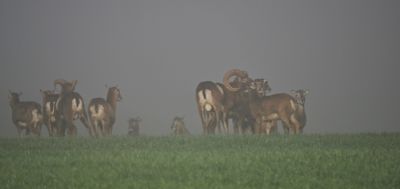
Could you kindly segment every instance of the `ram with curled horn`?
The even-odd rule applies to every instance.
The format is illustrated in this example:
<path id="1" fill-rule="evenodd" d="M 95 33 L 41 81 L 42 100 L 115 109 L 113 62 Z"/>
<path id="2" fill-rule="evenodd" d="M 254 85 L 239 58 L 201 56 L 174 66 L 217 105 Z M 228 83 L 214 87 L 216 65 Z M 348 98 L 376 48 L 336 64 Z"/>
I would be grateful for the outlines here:
<path id="1" fill-rule="evenodd" d="M 75 92 L 75 87 L 77 83 L 77 80 L 69 81 L 62 79 L 58 79 L 54 81 L 55 90 L 58 84 L 61 88 L 60 96 L 57 100 L 56 107 L 56 114 L 57 126 L 59 131 L 59 135 L 64 136 L 65 134 L 65 129 L 68 129 L 68 136 L 77 136 L 77 129 L 73 122 L 78 119 L 82 122 L 82 123 L 88 130 L 90 135 L 93 136 L 92 130 L 93 130 L 92 126 L 89 123 L 87 114 L 85 110 L 85 107 L 83 99 L 79 93 Z"/>
<path id="2" fill-rule="evenodd" d="M 196 99 L 198 110 L 203 127 L 203 134 L 210 134 L 215 133 L 215 129 L 217 128 L 220 130 L 222 123 L 222 128 L 224 133 L 229 133 L 228 116 L 230 111 L 240 106 L 242 100 L 240 94 L 241 87 L 243 82 L 247 82 L 248 78 L 247 72 L 241 70 L 234 69 L 227 71 L 224 75 L 223 83 L 229 83 L 229 85 L 224 84 L 210 81 L 204 81 L 198 84 L 196 91 Z M 235 77 L 233 81 L 229 80 L 233 77 Z"/>
<path id="3" fill-rule="evenodd" d="M 233 123 L 235 133 L 244 133 L 249 130 L 252 134 L 256 132 L 255 128 L 256 120 L 251 114 L 249 107 L 249 102 L 248 95 L 244 92 L 248 90 L 249 83 L 253 82 L 253 79 L 248 76 L 247 72 L 238 69 L 234 69 L 227 72 L 224 76 L 223 83 L 228 99 L 235 99 L 233 100 L 229 100 L 225 103 L 227 108 L 228 118 L 231 118 Z M 267 82 L 258 88 L 257 94 L 264 95 L 271 90 L 271 89 Z"/>

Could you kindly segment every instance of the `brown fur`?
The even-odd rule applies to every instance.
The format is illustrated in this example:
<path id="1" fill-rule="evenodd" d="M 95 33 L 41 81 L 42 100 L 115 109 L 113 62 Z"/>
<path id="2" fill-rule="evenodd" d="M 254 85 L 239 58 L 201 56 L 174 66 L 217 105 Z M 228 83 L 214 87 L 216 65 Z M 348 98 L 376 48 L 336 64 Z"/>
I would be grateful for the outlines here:
<path id="1" fill-rule="evenodd" d="M 202 124 L 203 128 L 203 133 L 206 134 L 214 134 L 215 132 L 216 125 L 219 119 L 220 113 L 221 112 L 223 107 L 222 106 L 223 94 L 221 94 L 215 83 L 210 81 L 206 81 L 199 83 L 197 87 L 196 88 L 196 101 L 198 110 Z M 207 99 L 206 94 L 206 90 L 212 91 L 211 92 L 211 99 Z M 210 110 L 206 110 L 206 106 L 210 106 L 211 108 Z M 201 99 L 205 99 L 205 101 L 201 103 Z"/>
<path id="2" fill-rule="evenodd" d="M 260 98 L 253 94 L 249 96 L 251 96 L 250 105 L 250 109 L 253 117 L 257 120 L 256 129 L 256 133 L 261 133 L 263 128 L 262 124 L 266 124 L 266 132 L 267 134 L 271 133 L 271 129 L 276 126 L 276 121 L 281 120 L 284 127 L 286 134 L 290 128 L 296 134 L 301 132 L 303 126 L 299 123 L 296 114 L 296 109 L 294 109 L 293 104 L 297 101 L 293 97 L 287 94 L 283 93 L 277 94 L 266 96 Z"/>
<path id="3" fill-rule="evenodd" d="M 229 133 L 229 124 L 228 119 L 234 114 L 230 114 L 230 112 L 236 110 L 241 104 L 242 99 L 239 91 L 235 92 L 229 91 L 223 84 L 210 81 L 206 81 L 199 83 L 196 89 L 196 100 L 199 112 L 203 127 L 203 134 L 211 134 L 215 133 L 215 129 L 218 128 L 219 132 Z M 205 93 L 206 90 L 212 91 L 211 92 L 212 99 L 206 99 L 205 103 L 201 104 L 200 101 L 201 98 L 206 98 Z M 211 111 L 207 111 L 205 107 L 208 104 L 213 107 Z M 230 84 L 238 86 L 238 81 L 234 81 Z M 199 92 L 203 92 L 200 94 L 203 96 L 199 96 Z M 221 124 L 222 126 L 222 132 L 221 129 Z"/>
<path id="4" fill-rule="evenodd" d="M 53 83 L 56 85 L 59 84 L 62 88 L 59 99 L 57 100 L 56 111 L 56 115 L 57 125 L 60 137 L 65 135 L 65 129 L 68 129 L 67 135 L 72 136 L 77 136 L 77 129 L 73 122 L 78 118 L 87 129 L 88 129 L 90 136 L 93 136 L 92 130 L 93 130 L 92 126 L 89 124 L 87 115 L 85 109 L 84 101 L 80 94 L 76 92 L 74 92 L 77 81 L 75 80 L 70 82 L 63 80 L 57 80 Z M 73 106 L 82 105 L 82 110 L 78 111 L 73 110 Z M 73 105 L 74 99 L 77 104 Z M 83 103 L 81 104 L 77 102 Z"/>
<path id="5" fill-rule="evenodd" d="M 230 93 L 231 95 L 230 100 L 228 101 L 232 102 L 231 106 L 226 106 L 229 107 L 228 112 L 229 117 L 232 118 L 234 125 L 234 129 L 235 133 L 244 133 L 250 131 L 255 134 L 255 128 L 256 120 L 251 114 L 249 104 L 250 100 L 248 99 L 249 95 L 247 94 L 249 82 L 255 85 L 254 93 L 260 96 L 265 96 L 265 94 L 271 90 L 268 82 L 263 79 L 257 79 L 253 81 L 251 78 L 249 78 L 246 73 L 247 78 L 242 78 L 242 82 L 234 81 L 230 83 L 225 83 L 228 96 L 228 98 Z M 230 88 L 234 88 L 238 89 L 236 93 L 229 90 Z"/>
<path id="6" fill-rule="evenodd" d="M 128 135 L 131 136 L 139 136 L 140 134 L 140 122 L 143 120 L 139 117 L 135 117 L 137 118 L 132 118 L 128 120 L 129 125 L 128 130 Z"/>
<path id="7" fill-rule="evenodd" d="M 41 90 L 42 96 L 43 116 L 43 120 L 48 130 L 49 136 L 56 136 L 58 132 L 59 133 L 56 123 L 57 122 L 55 112 L 57 100 L 59 98 L 59 94 L 54 93 L 53 91 L 47 90 Z M 50 108 L 47 107 L 47 105 L 49 102 Z"/>
<path id="8" fill-rule="evenodd" d="M 172 132 L 173 130 L 173 135 L 178 136 L 186 135 L 190 135 L 190 133 L 186 127 L 184 121 L 183 122 L 183 117 L 175 117 L 173 120 L 171 127 Z"/>
<path id="9" fill-rule="evenodd" d="M 293 130 L 294 133 L 302 133 L 306 123 L 306 116 L 304 108 L 305 101 L 305 97 L 308 93 L 308 90 L 298 89 L 300 90 L 291 90 L 291 93 L 295 100 L 295 101 L 291 106 L 294 110 L 293 114 L 291 114 L 290 120 L 291 124 L 298 125 L 294 128 L 298 130 Z M 266 116 L 263 116 L 261 119 L 260 128 L 262 133 L 266 133 L 268 134 L 273 133 L 277 133 L 277 123 L 278 119 L 268 120 Z M 283 123 L 282 123 L 284 127 L 285 133 L 289 133 L 289 126 L 288 126 Z"/>
<path id="10" fill-rule="evenodd" d="M 22 93 L 15 93 L 10 91 L 9 102 L 11 108 L 12 114 L 12 121 L 16 127 L 19 137 L 23 137 L 23 130 L 25 130 L 25 135 L 29 135 L 32 131 L 33 136 L 40 136 L 41 130 L 41 126 L 43 122 L 43 116 L 41 111 L 41 107 L 39 103 L 30 101 L 20 101 L 19 97 Z M 36 112 L 38 116 L 38 120 L 34 120 L 34 113 L 32 112 Z"/>
<path id="11" fill-rule="evenodd" d="M 93 130 L 95 135 L 98 136 L 97 129 L 99 129 L 101 133 L 102 136 L 108 136 L 112 135 L 112 130 L 114 123 L 115 125 L 116 117 L 116 110 L 117 102 L 118 102 L 122 99 L 121 94 L 119 89 L 115 86 L 116 87 L 110 87 L 108 90 L 107 95 L 107 99 L 101 98 L 93 98 L 90 102 L 88 108 L 89 115 L 90 121 L 93 126 Z M 100 108 L 103 107 L 104 109 L 101 115 L 96 115 L 99 114 L 99 108 Z"/>

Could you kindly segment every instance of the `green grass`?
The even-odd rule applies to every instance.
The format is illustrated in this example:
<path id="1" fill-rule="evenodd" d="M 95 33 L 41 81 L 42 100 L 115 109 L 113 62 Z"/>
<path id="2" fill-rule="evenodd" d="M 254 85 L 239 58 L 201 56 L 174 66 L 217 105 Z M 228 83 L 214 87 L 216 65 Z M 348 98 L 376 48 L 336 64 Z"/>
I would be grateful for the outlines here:
<path id="1" fill-rule="evenodd" d="M 22 139 L 6 138 L 0 139 L 0 188 L 52 188 L 174 188 L 330 188 L 400 188 L 400 134 L 355 134 L 348 135 L 258 136 L 240 136 L 146 137 L 133 138 L 125 137 L 117 137 L 97 139 L 87 138 L 30 138 Z"/>

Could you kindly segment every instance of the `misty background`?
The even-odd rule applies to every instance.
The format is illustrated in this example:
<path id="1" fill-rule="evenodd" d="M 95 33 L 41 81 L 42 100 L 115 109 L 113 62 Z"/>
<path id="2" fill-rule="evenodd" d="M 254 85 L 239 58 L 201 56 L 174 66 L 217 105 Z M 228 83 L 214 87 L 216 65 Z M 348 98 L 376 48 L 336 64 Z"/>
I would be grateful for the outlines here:
<path id="1" fill-rule="evenodd" d="M 194 134 L 202 134 L 202 129 L 195 102 L 195 88 L 199 82 L 208 80 L 221 82 L 225 71 L 233 68 L 246 69 L 251 77 L 268 79 L 273 93 L 288 92 L 292 89 L 308 88 L 310 92 L 306 99 L 307 124 L 303 132 L 311 133 L 400 132 L 400 126 L 397 121 L 400 112 L 398 64 L 400 59 L 400 0 L 338 0 L 334 1 L 308 0 L 277 1 L 255 0 L 139 0 L 135 1 L 77 0 L 0 0 L 0 136 L 17 136 L 16 128 L 11 121 L 11 112 L 8 102 L 8 90 L 23 92 L 22 100 L 42 102 L 40 89 L 52 89 L 54 79 L 79 80 L 75 90 L 84 97 L 86 109 L 90 98 L 106 96 L 106 86 L 118 85 L 124 98 L 117 106 L 117 120 L 112 133 L 119 135 L 127 135 L 129 118 L 139 116 L 143 118 L 141 133 L 145 135 L 166 135 L 170 133 L 170 126 L 175 115 L 184 116 L 189 130 Z M 77 135 L 87 135 L 87 131 L 79 122 Z M 43 124 L 42 135 L 47 136 L 47 129 Z"/>

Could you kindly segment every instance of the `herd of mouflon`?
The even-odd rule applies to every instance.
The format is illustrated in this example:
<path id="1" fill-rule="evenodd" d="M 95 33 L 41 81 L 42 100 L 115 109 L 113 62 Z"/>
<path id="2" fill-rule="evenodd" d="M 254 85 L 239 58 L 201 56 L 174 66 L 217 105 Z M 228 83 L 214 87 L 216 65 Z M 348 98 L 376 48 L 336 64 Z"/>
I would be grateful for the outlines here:
<path id="1" fill-rule="evenodd" d="M 288 93 L 267 94 L 271 92 L 268 81 L 262 78 L 252 79 L 245 70 L 233 69 L 225 73 L 222 82 L 206 81 L 200 82 L 196 88 L 196 103 L 204 135 L 213 134 L 217 131 L 224 134 L 235 133 L 271 134 L 277 133 L 278 121 L 280 121 L 285 134 L 291 133 L 295 134 L 302 133 L 306 122 L 306 117 L 304 105 L 306 96 L 309 91 L 304 89 L 292 90 Z M 12 121 L 15 126 L 20 137 L 29 135 L 40 136 L 42 125 L 46 125 L 50 137 L 72 136 L 77 136 L 77 129 L 74 123 L 78 120 L 85 126 L 91 136 L 97 137 L 106 136 L 111 136 L 116 119 L 117 103 L 122 100 L 121 92 L 118 86 L 107 87 L 106 98 L 91 98 L 87 108 L 81 95 L 74 90 L 78 80 L 67 81 L 63 79 L 58 79 L 54 81 L 54 90 L 40 90 L 42 97 L 42 105 L 36 102 L 19 100 L 22 93 L 9 91 L 9 102 L 11 109 Z M 183 117 L 175 116 L 170 127 L 172 135 L 191 135 L 186 127 Z M 128 119 L 128 136 L 140 136 L 141 116 Z M 229 118 L 234 127 L 229 128 Z M 55 90 L 57 86 L 61 87 L 59 93 Z"/>

